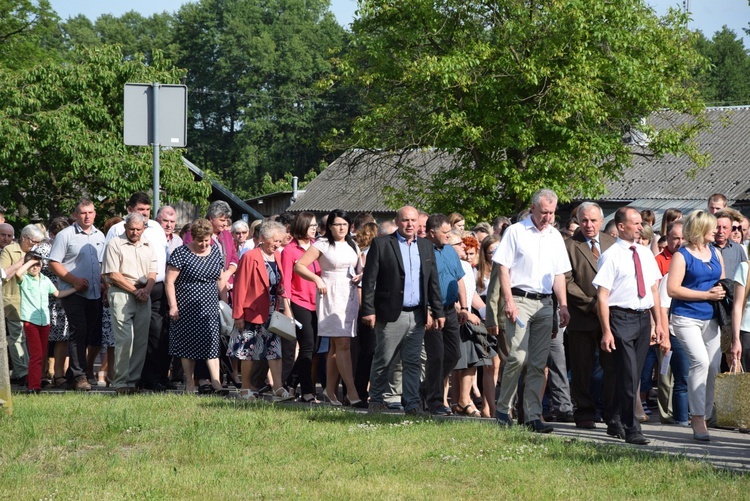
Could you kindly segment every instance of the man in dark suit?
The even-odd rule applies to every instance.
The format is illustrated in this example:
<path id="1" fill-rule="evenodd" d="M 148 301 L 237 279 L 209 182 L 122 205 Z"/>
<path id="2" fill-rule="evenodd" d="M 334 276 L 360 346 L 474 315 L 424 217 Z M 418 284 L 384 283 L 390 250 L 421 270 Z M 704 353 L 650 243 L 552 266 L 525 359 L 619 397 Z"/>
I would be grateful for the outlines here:
<path id="1" fill-rule="evenodd" d="M 370 412 L 379 412 L 386 409 L 384 398 L 390 388 L 388 380 L 388 369 L 395 357 L 400 353 L 403 369 L 403 396 L 406 414 L 417 414 L 421 412 L 419 393 L 420 359 L 426 327 L 443 328 L 444 314 L 433 246 L 429 241 L 416 237 L 418 221 L 418 212 L 414 207 L 406 206 L 399 210 L 396 219 L 397 230 L 393 234 L 374 238 L 367 255 L 362 284 L 362 320 L 365 325 L 375 328 L 376 346 L 372 365 L 370 383 Z"/>
<path id="2" fill-rule="evenodd" d="M 599 350 L 599 362 L 604 373 L 603 396 L 605 407 L 604 419 L 608 418 L 614 396 L 614 381 L 612 355 L 599 349 L 602 332 L 596 308 L 597 291 L 592 282 L 598 270 L 597 263 L 599 256 L 617 240 L 606 233 L 600 233 L 603 220 L 603 211 L 597 203 L 585 202 L 578 207 L 577 217 L 580 227 L 565 243 L 572 268 L 571 272 L 566 273 L 566 285 L 569 309 L 571 319 L 567 330 L 571 376 L 571 396 L 576 404 L 574 418 L 577 427 L 587 429 L 595 428 L 596 403 L 591 391 L 591 381 L 595 365 L 596 351 Z"/>

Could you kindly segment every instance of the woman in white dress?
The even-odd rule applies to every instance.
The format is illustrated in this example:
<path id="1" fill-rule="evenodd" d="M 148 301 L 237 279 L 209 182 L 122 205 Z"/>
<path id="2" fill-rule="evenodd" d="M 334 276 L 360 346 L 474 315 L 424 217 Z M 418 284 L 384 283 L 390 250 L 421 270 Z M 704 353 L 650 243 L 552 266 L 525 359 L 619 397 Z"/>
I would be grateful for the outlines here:
<path id="1" fill-rule="evenodd" d="M 315 242 L 295 264 L 294 271 L 302 278 L 315 282 L 318 290 L 317 304 L 318 336 L 331 338 L 326 371 L 326 388 L 323 392 L 324 400 L 337 407 L 343 404 L 336 398 L 339 374 L 347 389 L 346 399 L 352 407 L 367 408 L 367 403 L 361 400 L 355 388 L 350 348 L 352 338 L 356 336 L 357 320 L 359 305 L 358 289 L 362 268 L 360 260 L 360 253 L 349 232 L 352 220 L 348 213 L 342 210 L 334 210 L 327 216 L 325 236 Z M 312 272 L 307 267 L 317 259 L 321 269 L 320 277 Z"/>

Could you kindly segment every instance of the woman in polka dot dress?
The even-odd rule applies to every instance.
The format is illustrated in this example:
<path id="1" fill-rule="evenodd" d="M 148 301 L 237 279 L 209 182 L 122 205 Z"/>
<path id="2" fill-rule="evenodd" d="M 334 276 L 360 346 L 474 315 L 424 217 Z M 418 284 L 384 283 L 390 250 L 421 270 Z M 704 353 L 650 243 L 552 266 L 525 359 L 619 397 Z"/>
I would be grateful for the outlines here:
<path id="1" fill-rule="evenodd" d="M 170 324 L 169 335 L 169 354 L 181 358 L 186 381 L 186 393 L 193 393 L 196 389 L 194 378 L 195 360 L 206 360 L 210 375 L 211 385 L 218 393 L 226 393 L 219 380 L 219 350 L 220 346 L 219 291 L 224 289 L 220 283 L 224 262 L 220 250 L 211 244 L 212 225 L 207 219 L 198 219 L 191 226 L 190 231 L 193 241 L 174 250 L 171 255 L 168 263 L 165 284 L 169 307 Z"/>

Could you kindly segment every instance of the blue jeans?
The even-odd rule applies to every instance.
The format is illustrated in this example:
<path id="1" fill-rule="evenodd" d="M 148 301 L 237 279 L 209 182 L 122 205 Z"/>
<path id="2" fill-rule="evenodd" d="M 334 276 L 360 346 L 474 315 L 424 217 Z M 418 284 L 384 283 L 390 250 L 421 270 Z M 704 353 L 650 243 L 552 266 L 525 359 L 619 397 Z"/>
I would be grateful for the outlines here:
<path id="1" fill-rule="evenodd" d="M 687 380 L 690 364 L 687 356 L 680 342 L 674 335 L 670 335 L 670 341 L 672 348 L 672 355 L 670 361 L 670 365 L 674 381 L 673 385 L 672 400 L 673 417 L 675 421 L 684 423 L 688 421 L 688 391 Z"/>
<path id="2" fill-rule="evenodd" d="M 650 345 L 646 357 L 640 379 L 640 389 L 641 393 L 648 393 L 653 387 L 653 371 L 658 362 L 658 345 Z"/>

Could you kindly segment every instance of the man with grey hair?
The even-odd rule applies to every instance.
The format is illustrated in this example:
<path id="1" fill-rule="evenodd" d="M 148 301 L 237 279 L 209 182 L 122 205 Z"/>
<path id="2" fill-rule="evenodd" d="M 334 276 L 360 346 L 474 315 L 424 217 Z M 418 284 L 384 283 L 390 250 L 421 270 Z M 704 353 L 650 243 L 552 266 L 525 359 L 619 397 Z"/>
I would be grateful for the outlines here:
<path id="1" fill-rule="evenodd" d="M 109 285 L 108 296 L 112 320 L 112 329 L 115 341 L 115 374 L 113 385 L 118 394 L 134 393 L 143 369 L 149 340 L 149 327 L 151 315 L 151 302 L 150 295 L 154 285 L 157 273 L 157 259 L 151 243 L 141 237 L 144 231 L 147 219 L 139 212 L 131 212 L 125 218 L 124 235 L 111 238 L 106 246 L 102 271 Z"/>
<path id="2" fill-rule="evenodd" d="M 496 418 L 501 427 L 513 424 L 509 416 L 516 391 L 521 370 L 526 364 L 527 370 L 523 396 L 524 420 L 527 427 L 538 433 L 549 433 L 554 429 L 541 420 L 542 409 L 541 396 L 544 385 L 544 371 L 547 361 L 552 333 L 554 312 L 551 294 L 554 292 L 559 302 L 560 327 L 565 327 L 569 320 L 565 282 L 565 275 L 571 268 L 562 235 L 553 226 L 558 197 L 553 190 L 541 189 L 534 194 L 529 217 L 508 227 L 493 257 L 494 266 L 499 267 L 496 279 L 489 282 L 486 323 L 489 334 L 497 335 L 500 318 L 498 295 L 503 296 L 506 339 L 510 349 L 504 371 L 497 405 Z"/>
<path id="3" fill-rule="evenodd" d="M 396 231 L 398 227 L 392 220 L 387 220 L 380 223 L 378 230 L 378 236 L 389 235 Z"/>
<path id="4" fill-rule="evenodd" d="M 2 287 L 3 300 L 10 357 L 13 364 L 13 378 L 17 385 L 25 385 L 28 368 L 28 355 L 23 327 L 20 314 L 21 302 L 20 288 L 15 278 L 16 271 L 23 266 L 25 255 L 35 246 L 42 242 L 45 236 L 41 229 L 34 224 L 25 226 L 22 230 L 20 242 L 7 244 L 0 253 L 0 266 L 3 270 L 5 278 Z"/>
<path id="5" fill-rule="evenodd" d="M 141 387 L 156 391 L 163 391 L 173 386 L 168 382 L 168 374 L 170 358 L 168 354 L 168 336 L 164 324 L 167 314 L 166 295 L 164 285 L 166 269 L 168 242 L 162 226 L 159 222 L 150 219 L 151 199 L 146 192 L 135 192 L 130 198 L 127 204 L 128 215 L 138 213 L 144 217 L 145 225 L 141 239 L 148 243 L 157 261 L 157 274 L 153 286 L 149 287 L 150 296 L 151 318 L 149 324 L 148 346 L 145 365 L 142 372 Z M 115 237 L 125 236 L 125 220 L 114 225 L 107 234 L 107 244 Z"/>
<path id="6" fill-rule="evenodd" d="M 165 205 L 160 207 L 159 211 L 157 213 L 156 220 L 163 229 L 167 242 L 167 261 L 171 254 L 175 249 L 183 244 L 182 238 L 177 234 L 175 232 L 177 221 L 177 211 L 171 206 Z"/>
<path id="7" fill-rule="evenodd" d="M 591 380 L 596 366 L 596 351 L 599 350 L 599 362 L 604 374 L 603 394 L 604 406 L 604 420 L 609 419 L 613 408 L 614 388 L 614 368 L 611 354 L 599 349 L 602 334 L 596 308 L 597 292 L 592 282 L 598 270 L 598 259 L 601 254 L 615 243 L 616 239 L 610 235 L 602 232 L 603 212 L 600 206 L 593 202 L 584 202 L 578 206 L 577 219 L 580 227 L 565 243 L 572 270 L 565 274 L 567 294 L 570 316 L 570 323 L 567 329 L 571 377 L 570 387 L 571 396 L 575 403 L 574 419 L 577 427 L 585 429 L 592 429 L 596 427 L 596 403 L 591 391 Z"/>
<path id="8" fill-rule="evenodd" d="M 77 292 L 61 300 L 69 325 L 69 366 L 66 373 L 68 388 L 83 391 L 89 391 L 91 387 L 87 380 L 87 344 L 91 355 L 98 353 L 101 344 L 102 332 L 101 260 L 103 256 L 105 244 L 105 237 L 94 225 L 96 211 L 90 199 L 81 199 L 77 204 L 74 214 L 75 220 L 74 224 L 62 230 L 55 236 L 49 258 L 49 269 L 60 278 L 58 285 L 60 291 L 75 288 Z"/>

